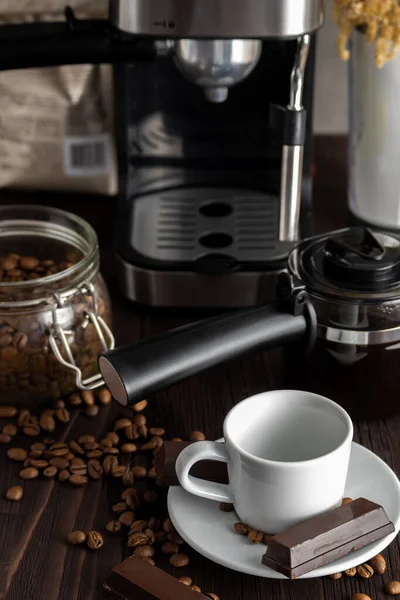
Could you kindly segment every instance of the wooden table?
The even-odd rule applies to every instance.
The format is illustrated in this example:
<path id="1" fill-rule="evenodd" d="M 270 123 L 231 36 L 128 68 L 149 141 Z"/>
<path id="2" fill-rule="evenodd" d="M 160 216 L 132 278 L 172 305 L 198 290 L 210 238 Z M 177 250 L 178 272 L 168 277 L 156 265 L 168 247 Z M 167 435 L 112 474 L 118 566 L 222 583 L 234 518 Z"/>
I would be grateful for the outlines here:
<path id="1" fill-rule="evenodd" d="M 57 482 L 38 480 L 25 484 L 25 494 L 21 503 L 11 503 L 2 498 L 0 502 L 0 600 L 97 600 L 103 598 L 102 584 L 110 569 L 127 555 L 122 537 L 107 537 L 105 545 L 99 553 L 68 546 L 65 539 L 73 528 L 104 530 L 104 525 L 111 519 L 110 506 L 118 500 L 119 493 L 115 482 L 92 482 L 84 488 L 75 489 Z M 233 404 L 249 395 L 275 387 L 269 354 L 258 353 L 249 358 L 216 368 L 176 386 L 153 399 L 148 417 L 152 422 L 165 425 L 169 436 L 187 437 L 192 429 L 202 429 L 210 440 L 219 437 L 224 416 Z M 115 320 L 114 327 L 118 343 L 128 343 L 186 322 L 191 316 L 138 308 L 121 298 L 115 285 L 112 263 L 112 219 L 116 200 L 36 193 L 28 196 L 7 191 L 2 193 L 0 202 L 38 202 L 59 206 L 80 214 L 94 225 L 99 235 L 102 252 L 102 269 L 111 290 Z M 192 565 L 186 570 L 203 590 L 216 592 L 224 600 L 338 600 L 347 598 L 357 591 L 367 593 L 375 600 L 384 600 L 382 579 L 377 575 L 369 581 L 345 578 L 339 581 L 318 578 L 295 582 L 260 579 L 242 575 L 218 566 L 189 550 Z M 339 227 L 348 221 L 345 199 L 346 191 L 346 145 L 344 139 L 320 138 L 316 144 L 316 167 L 315 203 L 317 228 L 322 231 Z M 400 475 L 400 417 L 391 420 L 355 423 L 355 439 L 375 452 Z M 62 434 L 71 439 L 83 433 L 94 433 L 100 437 L 107 429 L 107 425 L 121 409 L 115 404 L 103 409 L 97 418 L 74 417 Z M 0 451 L 0 492 L 18 481 L 18 466 L 7 459 L 4 446 Z M 386 552 L 389 570 L 386 578 L 400 579 L 400 545 L 397 539 Z"/>

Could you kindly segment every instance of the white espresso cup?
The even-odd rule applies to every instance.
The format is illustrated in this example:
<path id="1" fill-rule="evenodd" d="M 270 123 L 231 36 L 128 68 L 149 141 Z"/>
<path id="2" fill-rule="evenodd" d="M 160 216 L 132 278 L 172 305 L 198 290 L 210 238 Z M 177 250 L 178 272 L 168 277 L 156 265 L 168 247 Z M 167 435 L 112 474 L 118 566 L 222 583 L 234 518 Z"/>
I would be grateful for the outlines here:
<path id="1" fill-rule="evenodd" d="M 267 533 L 278 533 L 293 525 L 335 508 L 341 504 L 346 481 L 353 434 L 352 421 L 344 409 L 325 397 L 304 391 L 280 390 L 258 394 L 239 403 L 229 412 L 224 421 L 224 443 L 206 441 L 194 443 L 183 450 L 177 459 L 176 470 L 181 486 L 190 493 L 219 502 L 232 503 L 240 520 L 254 529 Z M 197 461 L 212 460 L 227 463 L 229 484 L 225 485 L 203 480 L 189 475 L 191 468 Z"/>

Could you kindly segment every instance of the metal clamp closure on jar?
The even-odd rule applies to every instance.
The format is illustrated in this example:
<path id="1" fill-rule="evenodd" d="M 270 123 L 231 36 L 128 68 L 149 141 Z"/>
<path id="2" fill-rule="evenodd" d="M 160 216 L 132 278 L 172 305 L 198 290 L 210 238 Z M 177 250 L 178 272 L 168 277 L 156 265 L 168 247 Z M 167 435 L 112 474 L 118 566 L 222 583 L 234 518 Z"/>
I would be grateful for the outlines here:
<path id="1" fill-rule="evenodd" d="M 400 326 L 386 329 L 376 330 L 357 330 L 334 328 L 319 324 L 318 327 L 318 336 L 332 342 L 343 344 L 362 346 L 366 346 L 393 343 L 400 341 Z"/>
<path id="2" fill-rule="evenodd" d="M 51 348 L 58 361 L 65 367 L 75 373 L 76 386 L 82 390 L 92 390 L 105 384 L 100 373 L 98 373 L 89 378 L 83 379 L 81 370 L 76 364 L 67 336 L 74 332 L 63 329 L 58 320 L 57 314 L 57 310 L 61 308 L 74 296 L 79 293 L 92 298 L 92 310 L 85 310 L 83 314 L 84 318 L 83 328 L 85 328 L 91 323 L 95 329 L 102 346 L 104 352 L 114 349 L 115 345 L 115 339 L 110 329 L 102 317 L 99 315 L 97 294 L 92 283 L 85 282 L 77 287 L 62 293 L 56 293 L 53 295 L 52 316 L 52 324 L 50 325 L 49 342 Z M 63 357 L 58 344 L 59 344 L 67 357 L 67 361 Z"/>

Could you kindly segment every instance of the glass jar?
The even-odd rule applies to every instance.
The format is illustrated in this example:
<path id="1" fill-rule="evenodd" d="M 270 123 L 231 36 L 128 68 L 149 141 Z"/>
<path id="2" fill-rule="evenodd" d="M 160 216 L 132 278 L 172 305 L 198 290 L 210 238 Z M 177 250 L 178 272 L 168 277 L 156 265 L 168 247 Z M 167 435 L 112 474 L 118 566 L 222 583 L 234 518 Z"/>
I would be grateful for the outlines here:
<path id="1" fill-rule="evenodd" d="M 0 206 L 0 404 L 34 405 L 42 401 L 58 399 L 79 389 L 92 389 L 103 383 L 97 372 L 97 358 L 99 353 L 115 346 L 111 330 L 111 310 L 108 292 L 99 270 L 99 251 L 96 233 L 90 225 L 78 216 L 46 206 Z M 29 257 L 27 265 L 31 270 L 21 282 L 20 270 L 22 262 L 20 257 Z"/>

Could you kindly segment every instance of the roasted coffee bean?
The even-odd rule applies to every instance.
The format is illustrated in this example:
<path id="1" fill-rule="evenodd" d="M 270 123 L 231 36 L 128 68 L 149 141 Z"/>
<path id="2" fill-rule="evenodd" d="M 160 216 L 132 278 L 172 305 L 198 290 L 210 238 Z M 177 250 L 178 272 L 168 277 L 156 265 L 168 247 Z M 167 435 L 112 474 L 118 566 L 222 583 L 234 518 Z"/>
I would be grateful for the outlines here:
<path id="1" fill-rule="evenodd" d="M 4 433 L 1 433 L 0 436 L 0 444 L 7 444 L 11 442 L 12 438 L 13 437 L 8 434 Z"/>
<path id="2" fill-rule="evenodd" d="M 95 399 L 93 391 L 89 390 L 85 390 L 80 393 L 81 397 L 83 401 L 87 406 L 91 406 L 95 404 Z"/>
<path id="3" fill-rule="evenodd" d="M 263 539 L 263 543 L 266 545 L 268 545 L 269 541 L 273 536 L 272 534 L 264 534 Z"/>
<path id="4" fill-rule="evenodd" d="M 117 431 L 124 429 L 132 424 L 132 422 L 130 419 L 126 418 L 122 418 L 115 421 L 114 426 L 114 430 Z"/>
<path id="5" fill-rule="evenodd" d="M 355 576 L 357 572 L 356 567 L 354 567 L 349 569 L 348 569 L 344 571 L 345 575 L 349 577 L 353 577 Z"/>
<path id="6" fill-rule="evenodd" d="M 54 466 L 58 469 L 63 470 L 61 469 L 66 469 L 69 465 L 70 464 L 68 460 L 64 457 L 55 457 L 50 459 L 49 464 L 50 462 L 50 465 Z"/>
<path id="7" fill-rule="evenodd" d="M 371 600 L 371 597 L 363 593 L 357 593 L 352 595 L 350 600 Z"/>
<path id="8" fill-rule="evenodd" d="M 139 438 L 139 434 L 137 425 L 133 424 L 131 425 L 130 425 L 124 429 L 124 433 L 127 439 L 134 441 L 138 439 Z"/>
<path id="9" fill-rule="evenodd" d="M 168 541 L 163 544 L 160 549 L 163 554 L 170 555 L 177 554 L 179 551 L 179 546 L 176 544 L 172 542 Z"/>
<path id="10" fill-rule="evenodd" d="M 28 455 L 26 451 L 24 449 L 20 448 L 10 448 L 7 452 L 7 456 L 12 460 L 19 462 L 22 462 L 27 459 Z"/>
<path id="11" fill-rule="evenodd" d="M 14 348 L 21 351 L 27 345 L 28 341 L 28 337 L 25 333 L 21 332 L 17 332 L 14 336 L 12 342 L 12 344 Z"/>
<path id="12" fill-rule="evenodd" d="M 364 564 L 357 566 L 356 571 L 357 569 L 357 574 L 366 579 L 367 579 L 373 576 L 374 572 L 373 568 L 369 565 L 367 564 Z"/>
<path id="13" fill-rule="evenodd" d="M 146 400 L 142 400 L 132 406 L 132 408 L 135 412 L 139 412 L 144 411 L 148 404 L 148 401 Z"/>
<path id="14" fill-rule="evenodd" d="M 12 257 L 13 256 L 8 256 L 2 259 L 1 260 L 0 265 L 3 270 L 8 271 L 16 268 L 18 263 L 18 258 Z"/>
<path id="15" fill-rule="evenodd" d="M 144 520 L 135 520 L 130 527 L 130 533 L 132 533 L 132 534 L 137 532 L 144 531 L 148 526 L 148 522 Z"/>
<path id="16" fill-rule="evenodd" d="M 122 482 L 124 486 L 128 487 L 132 487 L 134 483 L 134 477 L 132 471 L 133 470 L 128 467 L 126 467 L 124 475 L 122 477 Z"/>
<path id="17" fill-rule="evenodd" d="M 35 442 L 37 443 L 33 443 L 30 448 L 34 451 L 35 450 L 42 450 L 40 451 L 46 450 L 46 446 L 44 443 L 40 442 Z"/>
<path id="18" fill-rule="evenodd" d="M 64 469 L 60 471 L 58 475 L 58 479 L 60 482 L 64 482 L 70 479 L 70 474 L 68 470 Z"/>
<path id="19" fill-rule="evenodd" d="M 39 473 L 38 469 L 33 467 L 27 467 L 20 471 L 20 477 L 25 480 L 29 480 L 38 477 Z"/>
<path id="20" fill-rule="evenodd" d="M 169 518 L 165 520 L 163 524 L 163 529 L 166 534 L 171 533 L 175 531 L 175 528 L 170 519 Z"/>
<path id="21" fill-rule="evenodd" d="M 183 440 L 183 439 L 178 437 L 174 437 L 170 440 L 176 442 L 182 442 Z"/>
<path id="22" fill-rule="evenodd" d="M 118 444 L 119 440 L 119 436 L 116 432 L 112 431 L 113 432 L 108 432 L 106 436 L 107 439 L 111 440 L 112 444 L 113 445 L 114 445 Z"/>
<path id="23" fill-rule="evenodd" d="M 94 480 L 98 480 L 102 478 L 103 473 L 103 469 L 99 461 L 95 459 L 90 459 L 87 466 L 89 476 Z"/>
<path id="24" fill-rule="evenodd" d="M 381 575 L 385 573 L 387 567 L 385 558 L 380 554 L 379 554 L 374 557 L 368 561 L 368 563 L 373 569 L 375 574 L 377 574 Z"/>
<path id="25" fill-rule="evenodd" d="M 189 439 L 193 442 L 204 441 L 206 438 L 203 432 L 199 431 L 193 431 L 190 435 Z"/>
<path id="26" fill-rule="evenodd" d="M 152 443 L 156 445 L 154 446 L 159 449 L 160 448 L 163 446 L 164 442 L 164 440 L 159 436 L 154 436 L 151 440 Z"/>
<path id="27" fill-rule="evenodd" d="M 62 457 L 64 459 L 68 461 L 71 461 L 74 457 L 75 459 L 75 455 L 71 452 L 70 451 Z"/>
<path id="28" fill-rule="evenodd" d="M 87 535 L 87 544 L 90 549 L 96 550 L 103 546 L 103 539 L 100 533 L 95 531 L 89 531 Z"/>
<path id="29" fill-rule="evenodd" d="M 68 423 L 70 420 L 70 414 L 68 410 L 64 408 L 58 408 L 56 411 L 55 415 L 58 420 L 63 423 Z"/>
<path id="30" fill-rule="evenodd" d="M 115 513 L 121 513 L 127 510 L 127 506 L 126 502 L 120 502 L 113 505 L 111 510 Z"/>
<path id="31" fill-rule="evenodd" d="M 172 532 L 167 535 L 168 540 L 176 544 L 180 545 L 184 544 L 184 541 L 182 537 L 176 532 Z"/>
<path id="32" fill-rule="evenodd" d="M 54 477 L 57 473 L 57 468 L 54 466 L 50 465 L 44 469 L 43 474 L 45 477 L 50 478 Z"/>
<path id="33" fill-rule="evenodd" d="M 26 459 L 23 463 L 24 468 L 29 467 L 31 462 L 31 458 L 27 458 L 29 459 Z"/>
<path id="34" fill-rule="evenodd" d="M 78 406 L 82 404 L 82 399 L 79 394 L 74 394 L 69 397 L 69 403 L 73 406 Z"/>
<path id="35" fill-rule="evenodd" d="M 81 445 L 86 444 L 84 443 L 96 442 L 96 440 L 95 436 L 87 434 L 80 436 L 77 441 Z"/>
<path id="36" fill-rule="evenodd" d="M 125 466 L 121 465 L 114 465 L 116 466 L 112 467 L 111 472 L 112 477 L 119 478 L 121 478 L 125 472 L 126 468 Z"/>
<path id="37" fill-rule="evenodd" d="M 100 450 L 94 450 L 86 453 L 86 457 L 89 459 L 98 459 L 102 457 L 103 456 L 103 452 Z"/>
<path id="38" fill-rule="evenodd" d="M 113 456 L 108 456 L 104 459 L 103 464 L 103 468 L 104 472 L 106 475 L 110 475 L 113 468 L 114 468 L 118 466 L 118 459 Z"/>
<path id="39" fill-rule="evenodd" d="M 13 339 L 11 335 L 6 333 L 0 333 L 0 348 L 5 348 L 11 344 L 12 340 Z"/>
<path id="40" fill-rule="evenodd" d="M 87 466 L 83 459 L 79 458 L 74 458 L 70 463 L 69 470 L 70 468 L 71 473 L 75 473 L 80 471 L 83 469 L 87 469 Z"/>
<path id="41" fill-rule="evenodd" d="M 181 568 L 185 566 L 189 563 L 189 558 L 187 555 L 180 553 L 176 554 L 175 554 L 170 557 L 169 561 L 172 566 L 176 568 Z"/>
<path id="42" fill-rule="evenodd" d="M 22 427 L 26 425 L 29 421 L 30 417 L 30 411 L 27 409 L 22 409 L 19 413 L 17 421 L 18 425 L 18 426 Z M 0 409 L 1 411 L 1 406 Z M 0 415 L 1 417 L 1 413 Z"/>
<path id="43" fill-rule="evenodd" d="M 154 436 L 164 436 L 165 434 L 165 429 L 160 427 L 154 427 L 149 429 L 150 434 Z"/>
<path id="44" fill-rule="evenodd" d="M 49 464 L 48 461 L 41 459 L 33 459 L 30 461 L 30 465 L 38 469 L 42 469 L 46 468 Z"/>
<path id="45" fill-rule="evenodd" d="M 81 486 L 87 483 L 88 480 L 86 476 L 82 475 L 74 474 L 70 476 L 69 481 L 69 482 L 75 486 Z"/>
<path id="46" fill-rule="evenodd" d="M 63 443 L 54 443 L 50 448 L 50 450 L 53 456 L 64 456 L 69 453 L 69 449 L 67 445 Z"/>
<path id="47" fill-rule="evenodd" d="M 128 547 L 135 548 L 139 546 L 149 545 L 148 544 L 149 541 L 146 535 L 142 532 L 136 532 L 131 535 L 129 535 L 128 540 Z"/>
<path id="48" fill-rule="evenodd" d="M 122 513 L 121 513 L 119 517 L 119 521 L 126 527 L 130 527 L 135 520 L 135 514 L 131 511 L 126 511 Z"/>
<path id="49" fill-rule="evenodd" d="M 129 508 L 133 509 L 131 510 L 136 510 L 140 507 L 140 503 L 138 495 L 135 489 L 133 488 L 127 488 L 127 490 L 125 490 L 121 496 L 122 499 L 125 500 Z M 129 492 L 128 491 L 130 492 L 125 494 L 125 492 Z M 135 491 L 130 491 L 130 490 L 134 490 Z"/>
<path id="50" fill-rule="evenodd" d="M 156 468 L 154 465 L 153 467 L 151 467 L 147 474 L 148 478 L 153 479 L 155 479 L 157 475 Z"/>
<path id="51" fill-rule="evenodd" d="M 120 454 L 119 449 L 115 447 L 110 447 L 112 448 L 103 448 L 102 452 L 106 455 L 111 455 L 115 456 Z"/>
<path id="52" fill-rule="evenodd" d="M 156 534 L 156 541 L 158 544 L 162 544 L 166 542 L 168 538 L 167 539 L 167 534 L 163 531 L 158 531 Z"/>
<path id="53" fill-rule="evenodd" d="M 212 593 L 207 593 L 204 595 L 212 600 L 220 600 L 218 596 L 216 594 Z"/>
<path id="54" fill-rule="evenodd" d="M 86 535 L 83 531 L 77 530 L 71 532 L 68 536 L 68 541 L 70 544 L 77 545 L 84 543 L 86 540 Z"/>
<path id="55" fill-rule="evenodd" d="M 16 426 L 12 424 L 8 424 L 3 427 L 3 433 L 9 435 L 13 437 L 14 436 L 17 434 L 18 430 Z"/>
<path id="56" fill-rule="evenodd" d="M 99 408 L 97 405 L 93 404 L 94 405 L 90 405 L 85 408 L 85 415 L 89 417 L 93 417 L 97 416 L 99 412 Z"/>
<path id="57" fill-rule="evenodd" d="M 251 543 L 258 544 L 262 542 L 263 540 L 263 536 L 264 534 L 262 532 L 254 530 L 251 530 L 248 534 L 248 539 Z"/>
<path id="58" fill-rule="evenodd" d="M 147 471 L 145 467 L 137 465 L 138 466 L 136 466 L 132 468 L 132 472 L 134 477 L 139 479 L 140 478 L 145 478 L 147 475 Z"/>
<path id="59" fill-rule="evenodd" d="M 86 451 L 91 451 L 95 450 L 99 448 L 99 444 L 96 442 L 88 442 L 84 444 L 83 445 L 83 449 Z"/>
<path id="60" fill-rule="evenodd" d="M 250 527 L 243 523 L 242 523 L 239 522 L 234 524 L 234 528 L 236 532 L 242 535 L 249 535 L 247 534 L 251 531 Z"/>
<path id="61" fill-rule="evenodd" d="M 53 402 L 53 408 L 57 410 L 57 409 L 61 408 L 65 408 L 65 402 L 62 400 L 60 399 Z"/>
<path id="62" fill-rule="evenodd" d="M 147 421 L 146 417 L 142 414 L 139 414 L 134 417 L 134 424 L 138 426 L 136 427 L 142 427 L 140 426 L 146 425 Z"/>
<path id="63" fill-rule="evenodd" d="M 385 584 L 385 590 L 387 594 L 392 595 L 399 595 L 400 593 L 400 582 L 398 581 L 390 581 Z"/>
<path id="64" fill-rule="evenodd" d="M 142 425 L 138 428 L 139 436 L 140 437 L 146 439 L 148 434 L 148 430 L 146 425 Z"/>
<path id="65" fill-rule="evenodd" d="M 125 443 L 127 444 L 123 444 L 120 449 L 122 453 L 133 453 L 137 451 L 137 448 L 135 444 L 131 443 Z"/>
<path id="66" fill-rule="evenodd" d="M 112 447 L 112 441 L 110 439 L 106 438 L 103 438 L 100 443 L 100 447 L 104 448 L 108 448 Z"/>
<path id="67" fill-rule="evenodd" d="M 149 545 L 142 545 L 144 546 L 139 546 L 135 548 L 134 553 L 137 556 L 139 556 L 143 558 L 150 558 L 155 555 L 155 551 L 153 547 Z"/>
<path id="68" fill-rule="evenodd" d="M 56 442 L 54 439 L 50 438 L 45 438 L 44 440 L 43 438 L 43 443 L 47 446 L 52 446 L 57 443 Z M 66 444 L 62 443 L 60 444 L 63 446 Z"/>
<path id="69" fill-rule="evenodd" d="M 22 499 L 23 495 L 23 488 L 19 486 L 12 486 L 7 490 L 6 494 L 6 498 L 11 501 L 18 501 Z"/>
<path id="70" fill-rule="evenodd" d="M 157 448 L 157 444 L 155 440 L 153 439 L 148 442 L 144 444 L 139 448 L 144 451 L 147 450 L 155 450 L 153 449 Z"/>
<path id="71" fill-rule="evenodd" d="M 153 516 L 153 517 L 150 518 L 148 522 L 148 527 L 154 531 L 156 532 L 160 531 L 161 525 L 161 520 L 158 518 Z"/>
<path id="72" fill-rule="evenodd" d="M 334 580 L 337 580 L 342 578 L 343 574 L 342 572 L 336 572 L 338 573 L 333 573 L 329 575 L 330 578 Z"/>
<path id="73" fill-rule="evenodd" d="M 148 563 L 153 566 L 155 566 L 155 562 L 152 558 L 148 557 L 140 557 L 142 560 Z"/>
<path id="74" fill-rule="evenodd" d="M 186 576 L 183 576 L 179 578 L 179 581 L 185 585 L 189 586 L 192 585 L 192 579 L 190 577 Z"/>
<path id="75" fill-rule="evenodd" d="M 40 434 L 40 429 L 39 425 L 31 424 L 33 425 L 28 425 L 23 428 L 23 433 L 28 436 L 35 436 Z"/>
<path id="76" fill-rule="evenodd" d="M 40 261 L 35 257 L 21 257 L 19 261 L 19 265 L 21 269 L 28 271 L 32 271 L 36 269 L 39 265 Z"/>
<path id="77" fill-rule="evenodd" d="M 144 530 L 144 534 L 146 535 L 148 539 L 148 543 L 152 546 L 155 542 L 156 541 L 155 534 L 151 529 L 148 528 Z"/>
<path id="78" fill-rule="evenodd" d="M 108 405 L 110 404 L 112 400 L 112 396 L 110 392 L 107 388 L 102 388 L 98 393 L 98 399 L 101 405 Z"/>
<path id="79" fill-rule="evenodd" d="M 69 441 L 69 447 L 70 449 L 74 454 L 83 455 L 85 454 L 83 447 L 75 441 L 71 441 L 70 443 Z"/>
<path id="80" fill-rule="evenodd" d="M 144 492 L 144 500 L 149 503 L 152 504 L 153 504 L 157 501 L 158 497 L 157 493 L 155 491 L 151 490 L 148 490 Z"/>
<path id="81" fill-rule="evenodd" d="M 342 500 L 342 505 L 348 504 L 349 503 L 353 501 L 353 499 L 349 497 L 344 497 Z"/>
<path id="82" fill-rule="evenodd" d="M 191 588 L 192 590 L 196 592 L 201 593 L 201 589 L 200 587 L 196 585 L 192 585 Z"/>
<path id="83" fill-rule="evenodd" d="M 17 414 L 17 409 L 13 406 L 4 405 L 0 405 L 0 419 L 12 418 L 13 417 Z"/>
<path id="84" fill-rule="evenodd" d="M 114 533 L 120 531 L 122 527 L 122 525 L 120 521 L 116 520 L 112 520 L 107 523 L 106 528 L 110 533 Z"/>
<path id="85" fill-rule="evenodd" d="M 233 504 L 224 502 L 223 502 L 221 503 L 220 503 L 219 507 L 222 512 L 230 512 L 234 511 L 234 507 Z"/>
<path id="86" fill-rule="evenodd" d="M 52 432 L 54 431 L 56 427 L 56 423 L 52 415 L 51 415 L 47 413 L 43 413 L 40 418 L 40 425 L 43 430 L 48 432 Z"/>

